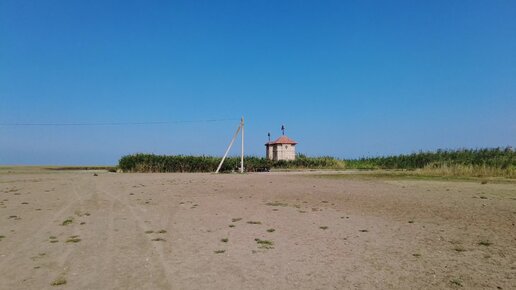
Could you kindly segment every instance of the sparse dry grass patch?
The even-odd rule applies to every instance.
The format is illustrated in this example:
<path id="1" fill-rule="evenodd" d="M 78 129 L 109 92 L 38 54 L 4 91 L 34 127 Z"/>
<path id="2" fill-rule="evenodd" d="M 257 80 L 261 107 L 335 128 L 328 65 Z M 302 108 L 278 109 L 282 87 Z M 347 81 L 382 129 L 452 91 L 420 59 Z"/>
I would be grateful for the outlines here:
<path id="1" fill-rule="evenodd" d="M 61 225 L 64 226 L 66 226 L 73 223 L 73 217 L 72 219 L 71 217 L 63 221 Z"/>
<path id="2" fill-rule="evenodd" d="M 64 242 L 69 243 L 77 243 L 81 241 L 82 240 L 78 237 L 80 236 L 75 235 L 73 236 L 71 236 Z"/>
<path id="3" fill-rule="evenodd" d="M 459 245 L 456 245 L 453 249 L 454 251 L 459 252 L 465 252 L 466 250 L 463 246 Z"/>
<path id="4" fill-rule="evenodd" d="M 38 260 L 46 256 L 46 253 L 39 253 L 37 254 L 39 255 L 30 257 L 31 260 L 34 261 Z"/>
<path id="5" fill-rule="evenodd" d="M 67 282 L 67 280 L 63 277 L 62 276 L 57 278 L 53 281 L 52 281 L 50 285 L 52 286 L 56 286 L 65 285 Z"/>
<path id="6" fill-rule="evenodd" d="M 265 204 L 268 206 L 280 206 L 285 207 L 289 205 L 287 203 L 277 202 L 269 202 Z"/>
<path id="7" fill-rule="evenodd" d="M 262 240 L 258 238 L 255 239 L 255 240 L 258 245 L 259 248 L 262 249 L 271 249 L 275 248 L 272 246 L 274 245 L 273 241 L 267 240 Z"/>
<path id="8" fill-rule="evenodd" d="M 459 278 L 454 278 L 450 280 L 450 283 L 454 286 L 463 287 L 463 281 Z"/>
<path id="9" fill-rule="evenodd" d="M 481 240 L 478 244 L 478 245 L 485 246 L 491 246 L 493 243 L 488 240 Z"/>

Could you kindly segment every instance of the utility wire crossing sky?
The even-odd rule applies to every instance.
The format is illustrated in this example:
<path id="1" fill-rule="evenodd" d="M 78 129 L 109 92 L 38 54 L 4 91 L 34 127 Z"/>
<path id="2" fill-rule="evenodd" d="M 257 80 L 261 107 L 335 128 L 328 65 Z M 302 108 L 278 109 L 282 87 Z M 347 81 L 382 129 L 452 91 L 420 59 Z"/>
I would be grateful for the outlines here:
<path id="1" fill-rule="evenodd" d="M 160 121 L 138 122 L 101 122 L 81 123 L 75 122 L 77 123 L 0 123 L 0 126 L 116 126 L 147 125 L 157 125 L 174 124 L 189 123 L 218 122 L 233 121 L 237 121 L 240 119 L 209 119 L 205 120 L 192 120 L 170 121 Z"/>

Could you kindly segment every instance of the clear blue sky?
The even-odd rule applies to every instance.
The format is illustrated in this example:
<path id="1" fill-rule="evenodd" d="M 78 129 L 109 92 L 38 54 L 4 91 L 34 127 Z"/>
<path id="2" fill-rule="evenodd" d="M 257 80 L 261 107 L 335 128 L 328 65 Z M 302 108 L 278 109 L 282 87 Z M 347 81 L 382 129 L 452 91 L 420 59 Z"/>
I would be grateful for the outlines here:
<path id="1" fill-rule="evenodd" d="M 308 155 L 330 155 L 349 158 L 364 156 L 405 153 L 442 148 L 516 146 L 516 1 L 277 1 L 34 1 L 2 0 L 0 4 L 0 123 L 33 122 L 134 122 L 196 120 L 246 117 L 246 140 L 248 154 L 263 155 L 268 131 L 277 138 L 284 123 L 287 135 L 299 142 L 298 150 Z M 121 155 L 138 152 L 222 155 L 239 121 L 214 123 L 88 127 L 0 127 L 0 164 L 115 164 Z"/>

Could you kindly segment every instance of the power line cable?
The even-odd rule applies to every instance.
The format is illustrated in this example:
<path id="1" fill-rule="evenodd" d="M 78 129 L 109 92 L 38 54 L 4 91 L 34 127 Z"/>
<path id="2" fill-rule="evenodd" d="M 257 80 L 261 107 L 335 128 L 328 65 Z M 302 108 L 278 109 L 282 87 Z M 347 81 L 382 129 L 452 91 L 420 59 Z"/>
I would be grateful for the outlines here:
<path id="1" fill-rule="evenodd" d="M 234 121 L 241 120 L 234 118 L 229 118 L 225 119 L 217 119 L 195 120 L 190 120 L 168 121 L 159 121 L 137 122 L 87 122 L 65 123 L 0 123 L 0 126 L 12 126 L 10 127 L 19 126 L 113 126 L 136 125 L 164 125 L 169 124 L 192 123 L 200 123 L 215 122 Z"/>

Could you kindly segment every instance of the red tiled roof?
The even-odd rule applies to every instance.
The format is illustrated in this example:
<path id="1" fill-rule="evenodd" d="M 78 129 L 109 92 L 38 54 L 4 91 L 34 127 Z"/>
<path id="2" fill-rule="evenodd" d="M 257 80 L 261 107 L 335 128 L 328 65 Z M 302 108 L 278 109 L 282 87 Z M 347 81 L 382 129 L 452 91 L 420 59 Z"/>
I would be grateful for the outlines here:
<path id="1" fill-rule="evenodd" d="M 295 145 L 298 143 L 293 140 L 289 138 L 286 136 L 282 136 L 280 137 L 274 141 L 266 143 L 265 145 L 283 144 L 288 144 Z"/>

